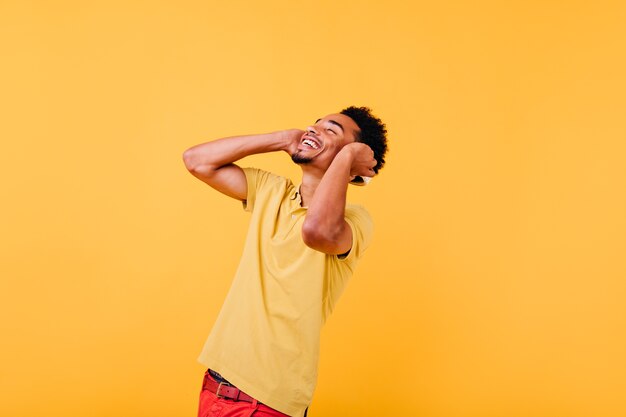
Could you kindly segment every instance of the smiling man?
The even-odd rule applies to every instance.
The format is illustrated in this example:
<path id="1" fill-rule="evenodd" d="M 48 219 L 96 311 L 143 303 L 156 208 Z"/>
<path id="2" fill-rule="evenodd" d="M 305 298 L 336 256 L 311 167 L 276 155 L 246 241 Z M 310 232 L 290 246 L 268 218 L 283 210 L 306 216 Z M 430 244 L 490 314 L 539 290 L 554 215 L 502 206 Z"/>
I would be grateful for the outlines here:
<path id="1" fill-rule="evenodd" d="M 319 119 L 305 130 L 293 129 L 264 134 L 229 137 L 193 146 L 184 152 L 183 159 L 188 171 L 221 193 L 242 201 L 244 210 L 251 212 L 250 224 L 241 260 L 225 301 L 198 359 L 206 367 L 198 412 L 199 417 L 223 416 L 306 416 L 316 383 L 321 329 L 370 241 L 373 227 L 369 214 L 363 207 L 346 203 L 347 186 L 363 177 L 374 177 L 383 166 L 387 145 L 385 125 L 365 107 L 350 107 Z M 302 169 L 302 181 L 297 187 L 288 179 L 260 169 L 236 166 L 235 162 L 246 156 L 284 150 Z"/>

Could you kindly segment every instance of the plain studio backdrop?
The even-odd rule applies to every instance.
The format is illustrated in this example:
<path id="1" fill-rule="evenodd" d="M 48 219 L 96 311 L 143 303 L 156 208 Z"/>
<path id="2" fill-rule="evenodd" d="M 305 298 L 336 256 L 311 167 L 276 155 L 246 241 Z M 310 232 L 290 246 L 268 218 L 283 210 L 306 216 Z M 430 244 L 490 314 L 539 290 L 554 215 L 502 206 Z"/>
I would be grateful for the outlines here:
<path id="1" fill-rule="evenodd" d="M 368 105 L 388 124 L 390 147 L 387 165 L 367 187 L 350 189 L 349 199 L 367 206 L 376 222 L 374 239 L 323 332 L 319 380 L 310 417 L 394 416 L 433 417 L 623 417 L 626 413 L 626 6 L 625 2 L 553 1 L 320 1 L 5 1 L 0 2 L 0 138 L 1 247 L 0 252 L 0 414 L 4 416 L 194 416 L 204 368 L 196 360 L 230 285 L 241 252 L 249 217 L 238 202 L 223 196 L 186 172 L 182 152 L 192 145 L 225 136 L 306 127 L 320 117 L 350 105 Z M 244 162 L 299 180 L 300 171 L 284 153 L 248 157 Z"/>

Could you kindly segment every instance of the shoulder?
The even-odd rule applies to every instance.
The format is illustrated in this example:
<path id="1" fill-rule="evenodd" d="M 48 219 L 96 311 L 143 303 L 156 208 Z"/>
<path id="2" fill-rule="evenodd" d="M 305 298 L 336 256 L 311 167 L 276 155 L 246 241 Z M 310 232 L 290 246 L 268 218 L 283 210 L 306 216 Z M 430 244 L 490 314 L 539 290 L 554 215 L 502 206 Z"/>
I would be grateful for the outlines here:
<path id="1" fill-rule="evenodd" d="M 345 210 L 345 216 L 346 220 L 350 219 L 356 222 L 363 223 L 367 223 L 373 226 L 373 221 L 372 217 L 369 212 L 364 206 L 356 204 L 347 204 Z"/>
<path id="2" fill-rule="evenodd" d="M 251 185 L 255 188 L 265 185 L 282 184 L 292 184 L 291 180 L 283 176 L 276 174 L 272 172 L 257 168 L 251 167 L 242 168 L 248 182 L 249 186 Z"/>
<path id="3" fill-rule="evenodd" d="M 358 233 L 355 233 L 356 237 L 368 242 L 369 242 L 370 238 L 373 233 L 374 225 L 373 219 L 368 210 L 364 206 L 353 204 L 347 204 L 346 207 L 344 217 L 346 221 L 351 227 L 353 232 L 358 231 Z"/>
<path id="4" fill-rule="evenodd" d="M 364 206 L 353 204 L 347 204 L 345 210 L 344 219 L 349 226 L 352 234 L 352 246 L 350 250 L 347 254 L 339 255 L 338 259 L 346 261 L 355 261 L 361 257 L 363 253 L 370 245 L 372 239 L 374 227 L 373 219 L 368 211 Z"/>
<path id="5" fill-rule="evenodd" d="M 251 212 L 256 204 L 257 200 L 262 201 L 275 200 L 289 191 L 293 186 L 291 180 L 287 178 L 268 171 L 257 168 L 249 167 L 242 168 L 246 178 L 247 188 L 246 199 L 242 202 L 244 210 Z"/>

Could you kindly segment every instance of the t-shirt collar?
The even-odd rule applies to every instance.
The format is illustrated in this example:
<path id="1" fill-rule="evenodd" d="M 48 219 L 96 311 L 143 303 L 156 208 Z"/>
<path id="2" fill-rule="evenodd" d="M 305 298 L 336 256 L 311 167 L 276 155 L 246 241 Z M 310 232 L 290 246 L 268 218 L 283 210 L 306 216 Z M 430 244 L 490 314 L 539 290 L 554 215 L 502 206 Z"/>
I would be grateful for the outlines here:
<path id="1" fill-rule="evenodd" d="M 301 186 L 301 182 L 296 188 L 295 186 L 291 192 L 290 199 L 296 201 L 297 205 L 296 209 L 301 208 L 306 209 L 307 207 L 306 206 L 302 206 L 302 200 L 300 190 Z"/>

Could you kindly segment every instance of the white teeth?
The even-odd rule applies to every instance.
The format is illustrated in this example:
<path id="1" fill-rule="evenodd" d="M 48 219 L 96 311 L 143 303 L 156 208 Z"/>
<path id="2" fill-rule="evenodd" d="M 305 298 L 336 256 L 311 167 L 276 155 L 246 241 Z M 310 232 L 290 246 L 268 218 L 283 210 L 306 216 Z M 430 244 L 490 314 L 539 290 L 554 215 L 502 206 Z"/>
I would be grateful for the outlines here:
<path id="1" fill-rule="evenodd" d="M 303 142 L 303 144 L 307 145 L 315 149 L 318 149 L 318 145 L 313 141 L 309 139 L 305 139 Z"/>

